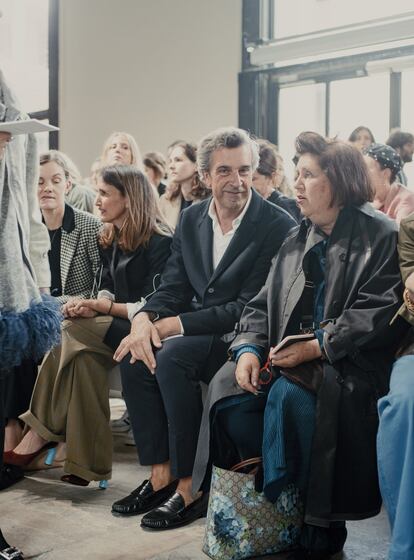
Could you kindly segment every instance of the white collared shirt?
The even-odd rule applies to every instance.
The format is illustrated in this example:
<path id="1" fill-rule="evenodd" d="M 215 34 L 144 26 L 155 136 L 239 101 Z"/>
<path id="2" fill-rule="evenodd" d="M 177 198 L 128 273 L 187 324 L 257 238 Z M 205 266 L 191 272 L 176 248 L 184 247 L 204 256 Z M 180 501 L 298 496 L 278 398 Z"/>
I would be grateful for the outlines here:
<path id="1" fill-rule="evenodd" d="M 216 268 L 229 245 L 236 231 L 240 225 L 245 214 L 246 214 L 252 198 L 252 190 L 250 187 L 249 197 L 242 211 L 232 222 L 232 229 L 224 235 L 217 218 L 215 207 L 214 198 L 212 200 L 209 207 L 208 214 L 212 220 L 213 236 L 213 267 Z M 181 334 L 184 335 L 184 329 L 179 315 L 178 317 L 180 324 Z"/>
<path id="2" fill-rule="evenodd" d="M 208 214 L 212 220 L 213 234 L 213 266 L 215 270 L 220 261 L 234 236 L 234 235 L 241 223 L 243 218 L 247 211 L 251 201 L 252 195 L 251 188 L 250 190 L 248 199 L 242 211 L 232 222 L 232 229 L 223 235 L 223 233 L 216 214 L 214 198 L 212 200 L 209 207 Z"/>

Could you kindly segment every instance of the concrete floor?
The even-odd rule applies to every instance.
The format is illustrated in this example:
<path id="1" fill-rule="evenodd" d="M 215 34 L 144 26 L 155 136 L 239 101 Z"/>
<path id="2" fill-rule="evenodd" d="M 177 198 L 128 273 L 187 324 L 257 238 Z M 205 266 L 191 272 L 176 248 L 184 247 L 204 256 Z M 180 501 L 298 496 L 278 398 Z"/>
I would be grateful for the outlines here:
<path id="1" fill-rule="evenodd" d="M 112 502 L 126 495 L 148 475 L 147 469 L 137 465 L 135 447 L 125 447 L 122 436 L 116 436 L 115 443 L 113 478 L 107 491 L 99 490 L 96 482 L 86 488 L 73 487 L 60 481 L 61 469 L 35 472 L 9 490 L 0 493 L 0 526 L 10 542 L 24 551 L 26 559 L 55 560 L 151 560 L 208 560 L 201 550 L 205 520 L 200 520 L 188 527 L 160 533 L 144 532 L 139 526 L 139 517 L 121 518 L 112 516 L 110 510 Z M 349 534 L 344 553 L 337 557 L 343 560 L 386 560 L 389 540 L 389 531 L 385 513 L 375 518 L 361 522 L 347 523 Z M 119 416 L 122 411 L 120 401 L 113 401 L 114 417 Z M 282 560 L 284 555 L 278 555 L 271 558 Z"/>

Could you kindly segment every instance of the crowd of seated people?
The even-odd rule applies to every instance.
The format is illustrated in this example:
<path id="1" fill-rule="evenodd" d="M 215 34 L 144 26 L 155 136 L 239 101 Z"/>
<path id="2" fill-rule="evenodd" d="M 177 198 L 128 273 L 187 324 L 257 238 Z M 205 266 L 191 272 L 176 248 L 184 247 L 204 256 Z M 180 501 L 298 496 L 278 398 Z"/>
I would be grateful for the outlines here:
<path id="1" fill-rule="evenodd" d="M 82 486 L 111 478 L 112 460 L 108 372 L 119 363 L 124 396 L 140 463 L 149 468 L 149 477 L 111 507 L 117 516 L 142 515 L 141 527 L 159 531 L 184 526 L 206 515 L 212 464 L 227 468 L 243 460 L 263 455 L 263 493 L 273 503 L 288 484 L 297 486 L 306 505 L 302 533 L 292 559 L 326 560 L 342 549 L 346 539 L 346 520 L 367 518 L 379 513 L 382 493 L 393 530 L 390 560 L 413 559 L 412 516 L 414 445 L 410 438 L 413 419 L 414 387 L 410 379 L 414 343 L 414 193 L 401 183 L 404 162 L 409 162 L 410 135 L 401 138 L 402 147 L 376 143 L 370 130 L 362 125 L 352 132 L 347 142 L 310 132 L 300 133 L 292 150 L 296 169 L 293 199 L 277 147 L 264 139 L 254 139 L 242 129 L 229 127 L 213 131 L 195 144 L 179 140 L 170 145 L 167 158 L 157 151 L 142 155 L 134 138 L 126 132 L 114 132 L 106 141 L 90 181 L 95 191 L 95 210 L 85 203 L 93 189 L 83 185 L 75 165 L 66 155 L 53 149 L 39 158 L 39 204 L 50 241 L 51 295 L 59 302 L 63 316 L 61 343 L 45 355 L 40 366 L 33 360 L 22 363 L 10 385 L 3 461 L 27 470 L 43 469 L 50 450 L 55 449 L 51 466 L 64 468 L 63 482 Z M 305 333 L 314 335 L 285 347 L 284 338 Z M 204 405 L 200 382 L 209 386 Z"/>

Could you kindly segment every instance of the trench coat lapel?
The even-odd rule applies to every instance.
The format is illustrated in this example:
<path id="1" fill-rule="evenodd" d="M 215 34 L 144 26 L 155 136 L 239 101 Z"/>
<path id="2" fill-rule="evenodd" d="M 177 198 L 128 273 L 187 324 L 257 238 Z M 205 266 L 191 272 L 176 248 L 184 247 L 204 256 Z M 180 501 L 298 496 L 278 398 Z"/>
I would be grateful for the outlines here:
<path id="1" fill-rule="evenodd" d="M 329 239 L 327 255 L 329 260 L 327 271 L 329 276 L 329 280 L 326 284 L 325 301 L 325 320 L 332 319 L 337 315 L 337 310 L 341 308 L 341 304 L 344 289 L 343 286 L 346 268 L 349 258 L 350 247 L 349 243 L 352 238 L 352 230 L 354 226 L 354 217 L 352 212 L 345 209 L 340 212 L 333 230 Z M 287 302 L 284 312 L 285 319 L 280 330 L 280 340 L 283 338 L 285 330 L 291 315 L 297 304 L 302 294 L 305 283 L 305 274 L 303 268 L 306 257 L 313 247 L 326 238 L 322 232 L 312 224 L 306 233 L 305 228 L 301 235 L 307 235 L 304 241 L 305 245 L 303 255 L 296 264 L 296 270 L 291 276 L 292 279 L 288 287 L 285 301 Z M 335 253 L 329 253 L 329 247 L 333 243 L 335 247 Z"/>
<path id="2" fill-rule="evenodd" d="M 276 344 L 281 341 L 285 335 L 286 329 L 292 314 L 302 295 L 305 285 L 305 273 L 303 267 L 306 256 L 312 249 L 316 245 L 325 238 L 321 231 L 308 221 L 303 221 L 300 227 L 299 237 L 301 238 L 304 245 L 304 250 L 297 253 L 297 259 L 295 263 L 291 258 L 292 266 L 287 272 L 288 281 L 286 285 L 285 293 L 280 300 L 285 301 L 285 307 L 281 310 L 280 325 L 281 327 L 277 329 L 277 337 L 276 341 L 271 335 L 272 343 Z M 271 327 L 272 322 L 271 317 L 274 316 L 275 310 L 269 316 L 269 332 L 272 332 Z M 273 299 L 274 305 L 279 296 Z"/>
<path id="3" fill-rule="evenodd" d="M 342 308 L 346 296 L 344 286 L 346 275 L 346 270 L 349 260 L 352 248 L 350 243 L 360 243 L 360 239 L 354 239 L 353 230 L 356 218 L 355 214 L 347 209 L 345 209 L 340 212 L 329 241 L 329 245 L 335 246 L 335 252 L 329 251 L 328 245 L 327 257 L 328 261 L 327 272 L 328 277 L 326 282 L 325 295 L 325 320 L 334 319 Z"/>

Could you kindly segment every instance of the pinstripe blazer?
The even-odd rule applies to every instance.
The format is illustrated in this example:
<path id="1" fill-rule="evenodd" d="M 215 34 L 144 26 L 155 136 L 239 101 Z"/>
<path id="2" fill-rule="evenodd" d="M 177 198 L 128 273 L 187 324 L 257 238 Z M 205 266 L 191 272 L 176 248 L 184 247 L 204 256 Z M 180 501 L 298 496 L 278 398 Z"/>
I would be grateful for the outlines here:
<path id="1" fill-rule="evenodd" d="M 83 298 L 88 298 L 96 296 L 94 285 L 95 276 L 100 264 L 100 256 L 98 248 L 98 233 L 102 225 L 100 220 L 94 215 L 76 209 L 65 203 L 65 212 L 62 226 L 60 260 L 62 295 L 57 298 L 61 303 L 65 303 L 71 297 L 77 296 Z"/>

